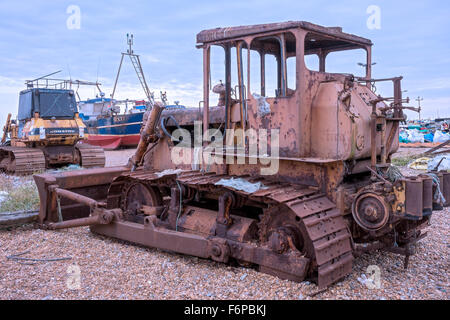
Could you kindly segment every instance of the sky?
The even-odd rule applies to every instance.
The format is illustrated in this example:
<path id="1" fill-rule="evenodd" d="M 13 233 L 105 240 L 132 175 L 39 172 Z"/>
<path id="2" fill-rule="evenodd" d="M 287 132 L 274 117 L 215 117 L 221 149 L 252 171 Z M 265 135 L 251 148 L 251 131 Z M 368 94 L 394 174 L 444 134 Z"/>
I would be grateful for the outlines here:
<path id="1" fill-rule="evenodd" d="M 278 0 L 176 1 L 172 0 L 158 1 L 63 1 L 0 0 L 0 122 L 4 123 L 8 112 L 17 113 L 19 92 L 25 88 L 24 81 L 60 70 L 58 77 L 100 82 L 107 96 L 111 94 L 122 51 L 126 50 L 126 33 L 134 33 L 134 51 L 139 54 L 150 89 L 158 97 L 161 90 L 166 92 L 170 103 L 177 101 L 184 105 L 196 107 L 202 98 L 202 51 L 195 48 L 196 33 L 209 28 L 302 20 L 326 26 L 341 26 L 343 31 L 371 39 L 373 43 L 373 78 L 382 78 L 403 75 L 402 88 L 408 91 L 403 94 L 411 98 L 410 106 L 417 106 L 416 97 L 423 97 L 421 118 L 450 117 L 450 1 L 363 1 L 326 1 Z M 125 60 L 115 98 L 141 99 L 145 97 L 130 62 Z M 93 98 L 96 93 L 93 87 L 85 87 L 79 91 L 82 99 Z M 379 10 L 379 24 L 374 28 L 370 22 L 374 12 L 369 10 L 374 4 Z M 342 59 L 343 67 L 352 70 L 359 68 L 354 60 Z M 381 95 L 390 96 L 390 87 L 380 86 Z M 408 118 L 418 118 L 416 113 L 408 112 Z"/>

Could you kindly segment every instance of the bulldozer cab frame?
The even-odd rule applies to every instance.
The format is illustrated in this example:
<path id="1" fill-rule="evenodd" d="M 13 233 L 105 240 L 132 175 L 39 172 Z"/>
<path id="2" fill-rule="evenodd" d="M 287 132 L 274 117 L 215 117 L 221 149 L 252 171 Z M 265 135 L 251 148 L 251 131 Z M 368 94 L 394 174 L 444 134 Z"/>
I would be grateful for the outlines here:
<path id="1" fill-rule="evenodd" d="M 78 114 L 78 109 L 74 91 L 69 88 L 72 84 L 88 84 L 80 81 L 49 79 L 48 75 L 34 80 L 25 81 L 27 89 L 20 92 L 17 116 L 18 123 L 13 122 L 10 114 L 5 126 L 0 149 L 0 170 L 9 174 L 26 175 L 45 170 L 45 169 L 73 164 L 77 164 L 84 167 L 104 166 L 105 161 L 103 149 L 77 143 L 86 139 L 85 126 Z M 9 141 L 6 140 L 9 134 Z"/>
<path id="2" fill-rule="evenodd" d="M 222 53 L 215 48 L 222 48 L 224 55 L 224 92 L 219 100 L 225 109 L 224 129 L 258 130 L 262 128 L 269 130 L 278 130 L 280 138 L 277 155 L 271 155 L 270 138 L 268 142 L 268 155 L 281 159 L 320 164 L 338 161 L 346 163 L 348 174 L 366 172 L 368 163 L 373 169 L 379 164 L 384 165 L 390 161 L 390 155 L 399 148 L 394 138 L 398 132 L 398 124 L 403 118 L 402 107 L 401 77 L 382 79 L 372 79 L 372 42 L 368 39 L 343 32 L 341 27 L 323 27 L 307 22 L 300 21 L 260 25 L 213 29 L 200 32 L 197 36 L 197 47 L 203 49 L 203 133 L 207 136 L 207 130 L 211 128 L 210 108 L 214 105 L 210 96 L 212 84 L 211 72 L 217 65 L 212 54 Z M 328 63 L 330 53 L 343 51 L 364 52 L 363 62 L 353 64 L 364 67 L 364 75 L 357 77 L 352 74 L 331 72 Z M 379 81 L 393 81 L 393 97 L 383 98 L 375 94 L 374 84 Z M 251 148 L 249 139 L 244 134 L 237 139 L 238 146 L 247 152 Z M 305 58 L 316 55 L 318 62 L 317 70 L 310 70 Z M 333 111 L 329 106 L 335 95 L 337 105 Z M 325 124 L 335 121 L 336 125 L 331 131 Z M 337 125 L 336 118 L 345 117 L 344 124 Z M 382 120 L 387 110 L 391 113 L 388 120 Z M 328 109 L 321 107 L 328 98 Z M 335 179 L 341 179 L 345 175 L 342 171 Z M 339 137 L 339 125 L 344 127 Z M 372 133 L 364 132 L 369 126 Z M 334 84 L 324 89 L 326 83 Z M 386 105 L 386 101 L 392 101 L 391 106 Z M 371 136 L 368 140 L 364 141 L 364 136 Z M 230 172 L 230 166 L 223 170 Z M 267 64 L 272 58 L 272 66 Z M 328 144 L 321 147 L 325 140 Z"/>
<path id="3" fill-rule="evenodd" d="M 20 92 L 18 116 L 18 120 L 21 121 L 28 120 L 34 117 L 34 113 L 39 113 L 39 116 L 44 119 L 49 119 L 53 118 L 58 119 L 73 119 L 78 111 L 75 96 L 73 90 L 57 89 L 50 89 L 34 88 L 32 89 L 28 89 Z"/>
<path id="4" fill-rule="evenodd" d="M 101 84 L 97 82 L 51 78 L 49 77 L 62 71 L 58 71 L 45 75 L 32 80 L 25 80 L 26 89 L 20 92 L 17 118 L 18 122 L 17 127 L 17 134 L 14 138 L 24 141 L 16 141 L 18 145 L 27 144 L 35 145 L 35 143 L 42 145 L 53 144 L 53 145 L 64 144 L 72 145 L 86 138 L 84 131 L 85 127 L 78 115 L 78 108 L 76 96 L 80 98 L 78 94 L 78 89 L 82 85 L 96 86 L 99 92 L 102 92 L 100 88 Z M 51 136 L 48 140 L 47 134 Z"/>
<path id="5" fill-rule="evenodd" d="M 211 50 L 217 46 L 223 48 L 225 55 L 225 129 L 232 128 L 232 122 L 238 122 L 243 129 L 250 127 L 262 127 L 257 115 L 249 115 L 249 104 L 257 103 L 254 93 L 265 98 L 270 105 L 277 105 L 276 110 L 271 110 L 269 127 L 280 129 L 284 126 L 290 129 L 290 125 L 283 124 L 277 119 L 279 114 L 295 105 L 295 110 L 290 111 L 292 127 L 296 127 L 296 138 L 299 146 L 294 150 L 286 150 L 284 156 L 295 157 L 310 155 L 310 130 L 303 130 L 310 126 L 310 106 L 312 102 L 314 88 L 318 83 L 335 79 L 342 79 L 350 75 L 346 74 L 327 73 L 326 68 L 326 58 L 329 53 L 343 50 L 362 49 L 366 52 L 365 71 L 364 79 L 371 79 L 371 48 L 372 44 L 370 40 L 342 32 L 342 28 L 331 28 L 323 27 L 306 22 L 287 22 L 282 23 L 208 30 L 200 32 L 197 36 L 198 48 L 203 48 L 203 100 L 204 104 L 203 121 L 204 132 L 209 128 L 209 117 L 211 78 Z M 319 71 L 310 71 L 305 63 L 306 55 L 318 55 Z M 270 70 L 266 65 L 268 56 L 274 57 L 276 61 L 275 70 Z M 276 82 L 274 93 L 268 90 L 268 81 Z M 276 71 L 271 73 L 274 79 L 267 77 L 268 71 Z M 239 106 L 239 113 L 237 109 L 236 102 Z M 232 71 L 236 67 L 236 74 Z"/>

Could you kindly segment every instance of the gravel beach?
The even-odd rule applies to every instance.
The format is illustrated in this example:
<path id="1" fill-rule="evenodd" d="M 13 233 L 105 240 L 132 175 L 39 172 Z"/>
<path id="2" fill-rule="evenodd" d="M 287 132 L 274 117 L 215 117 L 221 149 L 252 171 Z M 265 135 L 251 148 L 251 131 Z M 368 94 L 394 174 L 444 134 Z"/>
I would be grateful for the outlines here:
<path id="1" fill-rule="evenodd" d="M 47 231 L 24 226 L 0 230 L 0 299 L 292 299 L 296 300 L 311 299 L 449 299 L 449 291 L 449 208 L 433 213 L 427 236 L 416 245 L 417 254 L 411 257 L 408 270 L 404 270 L 402 257 L 391 253 L 379 252 L 363 255 L 354 261 L 353 272 L 341 281 L 323 292 L 317 293 L 317 285 L 307 282 L 297 283 L 276 278 L 248 268 L 230 266 L 198 258 L 165 252 L 97 235 L 90 232 L 88 227 L 58 231 Z M 107 152 L 107 165 L 125 164 L 133 150 Z M 372 288 L 365 279 L 369 276 L 367 268 L 374 265 L 380 269 L 380 288 Z M 11 256 L 39 259 L 70 258 L 66 260 L 50 261 L 32 261 L 7 259 Z"/>

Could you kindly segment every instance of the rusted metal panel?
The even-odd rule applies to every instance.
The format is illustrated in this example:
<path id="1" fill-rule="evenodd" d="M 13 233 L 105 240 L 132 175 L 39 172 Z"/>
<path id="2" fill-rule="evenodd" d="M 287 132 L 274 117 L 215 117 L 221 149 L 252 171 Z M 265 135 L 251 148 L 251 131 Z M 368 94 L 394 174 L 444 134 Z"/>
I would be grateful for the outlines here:
<path id="1" fill-rule="evenodd" d="M 312 279 L 322 288 L 338 281 L 351 272 L 353 257 L 359 247 L 354 241 L 365 243 L 370 250 L 382 249 L 404 254 L 406 263 L 412 251 L 410 246 L 424 235 L 422 230 L 428 222 L 434 206 L 432 194 L 437 186 L 428 176 L 402 178 L 392 182 L 387 175 L 390 156 L 398 149 L 398 123 L 402 118 L 401 78 L 371 79 L 371 41 L 345 33 L 341 29 L 322 27 L 304 22 L 285 23 L 207 30 L 200 33 L 197 38 L 202 44 L 204 59 L 203 107 L 196 109 L 154 111 L 142 136 L 140 147 L 135 157 L 133 170 L 125 167 L 35 176 L 41 199 L 40 222 L 59 227 L 90 225 L 94 232 L 149 246 L 227 263 L 231 259 L 258 265 L 259 270 L 286 279 L 297 281 Z M 238 135 L 234 137 L 244 144 L 239 149 L 229 145 L 213 153 L 216 158 L 233 162 L 208 164 L 204 159 L 197 163 L 174 163 L 172 153 L 191 159 L 200 148 L 188 147 L 180 148 L 168 132 L 180 125 L 189 130 L 204 133 L 210 128 L 222 132 L 230 129 L 279 130 L 278 154 L 270 148 L 277 145 L 269 138 L 267 153 L 261 158 L 276 162 L 278 168 L 268 176 L 261 173 L 266 167 L 256 155 L 239 155 L 240 149 L 248 152 L 254 141 Z M 277 56 L 277 92 L 274 97 L 264 97 L 270 110 L 260 110 L 260 101 L 253 96 L 250 77 L 251 49 L 262 55 L 271 54 Z M 367 51 L 366 78 L 326 72 L 326 56 L 329 52 L 359 47 Z M 214 87 L 219 96 L 219 107 L 210 106 L 210 48 L 214 44 L 225 48 L 226 83 Z M 371 89 L 371 84 L 381 80 L 392 81 L 394 85 L 394 98 L 379 98 Z M 287 57 L 296 57 L 296 85 L 292 90 L 287 82 Z M 259 190 L 228 184 L 215 184 L 222 179 L 239 179 L 261 184 Z M 319 72 L 307 70 L 304 61 L 305 54 L 319 54 Z M 449 195 L 449 174 L 437 173 L 442 194 Z M 232 96 L 230 69 L 238 67 L 239 83 Z M 261 91 L 266 95 L 266 78 L 264 74 L 261 78 Z M 231 65 L 231 52 L 236 52 L 238 66 Z M 197 147 L 205 147 L 209 144 L 194 137 Z M 158 128 L 159 118 L 167 122 L 165 128 Z M 247 57 L 241 55 L 241 48 L 247 48 Z M 194 121 L 202 121 L 203 128 L 194 125 Z"/>
<path id="2" fill-rule="evenodd" d="M 450 173 L 448 172 L 443 172 L 443 187 L 442 185 L 443 195 L 446 200 L 445 205 L 446 206 L 450 206 Z"/>
<path id="3" fill-rule="evenodd" d="M 306 187 L 300 188 L 302 187 L 292 187 L 289 189 L 285 189 L 275 193 L 271 193 L 270 195 L 267 195 L 267 197 L 274 200 L 278 202 L 284 202 L 301 197 L 313 194 L 317 191 Z"/>
<path id="4" fill-rule="evenodd" d="M 353 257 L 351 253 L 347 253 L 341 257 L 333 262 L 329 262 L 319 267 L 318 272 L 318 287 L 325 287 L 330 284 L 334 283 L 340 279 L 344 276 L 352 272 L 352 265 Z"/>
<path id="5" fill-rule="evenodd" d="M 339 38 L 367 45 L 372 45 L 371 40 L 354 35 L 342 32 L 342 28 L 336 27 L 325 27 L 303 21 L 291 21 L 289 22 L 256 25 L 248 26 L 243 26 L 222 28 L 218 28 L 209 30 L 205 30 L 197 34 L 197 43 L 204 43 L 235 38 L 240 38 L 248 35 L 263 34 L 267 32 L 280 31 L 299 28 L 312 31 Z"/>
<path id="6" fill-rule="evenodd" d="M 292 201 L 287 203 L 293 210 L 295 210 L 300 217 L 303 218 L 317 212 L 333 209 L 336 205 L 330 201 L 326 196 L 322 195 L 313 199 L 297 200 Z"/>
<path id="7" fill-rule="evenodd" d="M 56 197 L 55 198 L 50 189 L 53 185 L 63 189 L 70 190 L 97 200 L 105 200 L 107 195 L 107 191 L 112 180 L 123 172 L 130 169 L 126 167 L 114 167 L 112 168 L 89 169 L 55 173 L 38 174 L 33 176 L 38 189 L 40 201 L 39 222 L 43 223 L 46 221 L 58 221 Z M 89 214 L 89 209 L 86 205 L 71 201 L 60 203 L 63 208 L 63 215 L 67 220 L 81 215 L 85 216 Z"/>

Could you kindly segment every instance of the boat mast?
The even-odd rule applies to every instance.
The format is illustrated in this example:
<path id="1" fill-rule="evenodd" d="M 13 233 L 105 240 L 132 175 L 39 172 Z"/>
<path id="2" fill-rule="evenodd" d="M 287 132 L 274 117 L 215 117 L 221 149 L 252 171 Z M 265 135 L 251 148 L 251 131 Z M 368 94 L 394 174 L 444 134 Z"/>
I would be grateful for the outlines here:
<path id="1" fill-rule="evenodd" d="M 129 47 L 126 53 L 122 52 L 121 60 L 120 62 L 118 71 L 116 77 L 114 86 L 113 91 L 111 95 L 111 99 L 113 100 L 117 85 L 122 65 L 124 56 L 129 56 L 131 62 L 134 68 L 145 94 L 146 94 L 150 107 L 153 107 L 154 101 L 153 93 L 149 90 L 144 74 L 140 60 L 139 55 L 135 54 L 132 48 L 133 44 L 133 34 L 127 34 L 127 43 Z"/>

